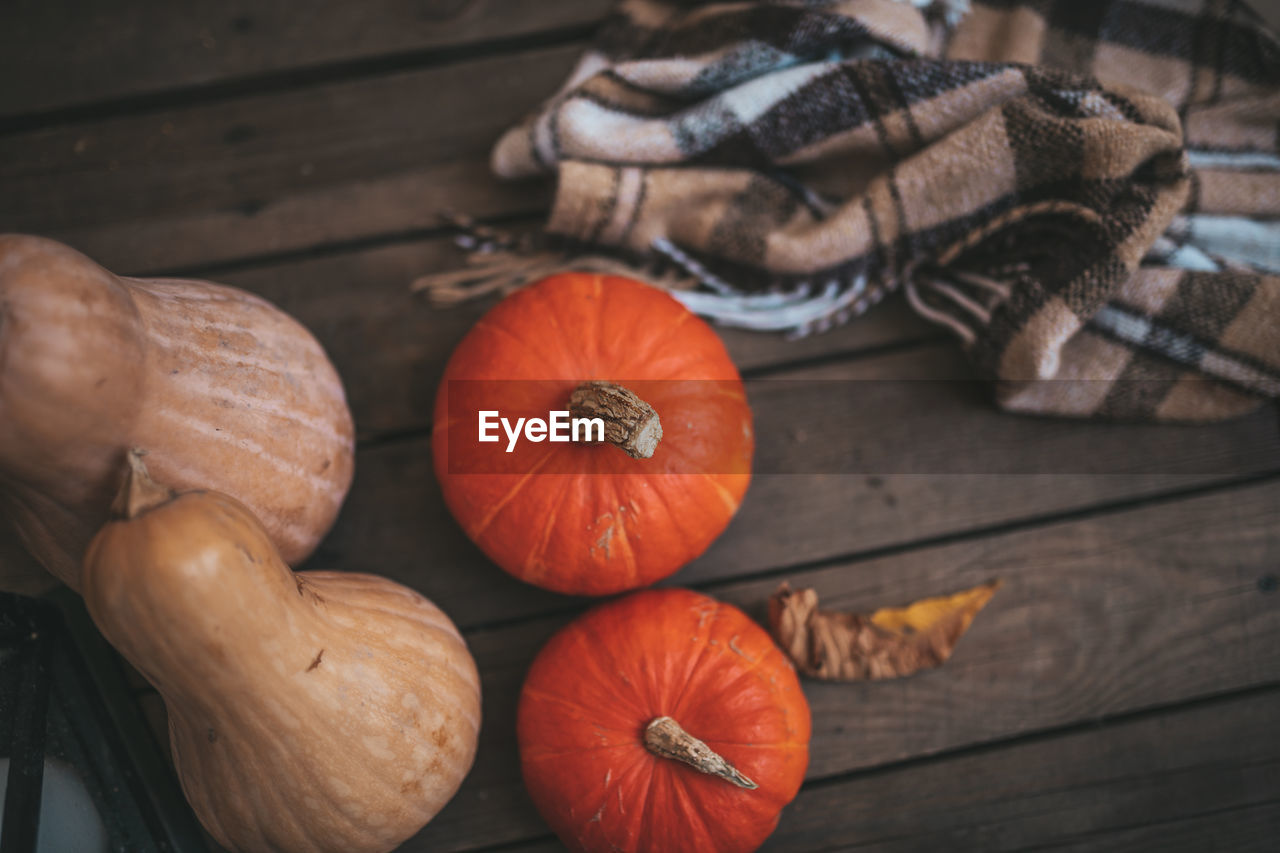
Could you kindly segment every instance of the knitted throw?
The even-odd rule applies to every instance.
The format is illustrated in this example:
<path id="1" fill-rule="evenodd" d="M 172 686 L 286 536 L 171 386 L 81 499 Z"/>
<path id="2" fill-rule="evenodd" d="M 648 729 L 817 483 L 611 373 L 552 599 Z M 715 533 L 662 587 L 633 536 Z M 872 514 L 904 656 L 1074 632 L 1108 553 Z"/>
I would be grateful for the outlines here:
<path id="1" fill-rule="evenodd" d="M 481 232 L 481 252 L 471 269 L 427 283 L 444 299 L 516 284 L 556 267 L 645 269 L 692 310 L 721 322 L 756 329 L 820 331 L 860 314 L 892 290 L 902 289 L 917 313 L 954 331 L 1009 409 L 1063 415 L 1202 421 L 1238 415 L 1280 394 L 1280 46 L 1261 20 L 1240 0 L 985 0 L 925 8 L 900 0 L 703 3 L 626 0 L 558 94 L 496 145 L 492 165 L 503 178 L 555 173 L 558 189 L 544 240 L 533 255 Z"/>

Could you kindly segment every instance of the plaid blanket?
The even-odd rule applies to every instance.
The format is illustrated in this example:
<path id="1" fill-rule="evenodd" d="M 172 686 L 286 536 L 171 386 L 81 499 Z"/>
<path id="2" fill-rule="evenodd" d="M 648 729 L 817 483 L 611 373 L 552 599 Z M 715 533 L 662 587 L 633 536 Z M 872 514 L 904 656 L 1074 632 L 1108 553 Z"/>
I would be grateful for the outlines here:
<path id="1" fill-rule="evenodd" d="M 427 282 L 443 300 L 516 284 L 555 267 L 644 269 L 694 311 L 729 325 L 806 333 L 847 321 L 899 288 L 919 314 L 955 332 L 1008 409 L 1062 415 L 1201 421 L 1238 415 L 1280 391 L 1280 45 L 1250 8 L 1237 0 L 992 0 L 927 5 L 919 0 L 699 3 L 626 0 L 559 92 L 494 148 L 493 169 L 503 177 L 556 173 L 558 187 L 544 242 L 533 252 L 482 230 L 471 235 L 478 262 L 466 271 Z"/>

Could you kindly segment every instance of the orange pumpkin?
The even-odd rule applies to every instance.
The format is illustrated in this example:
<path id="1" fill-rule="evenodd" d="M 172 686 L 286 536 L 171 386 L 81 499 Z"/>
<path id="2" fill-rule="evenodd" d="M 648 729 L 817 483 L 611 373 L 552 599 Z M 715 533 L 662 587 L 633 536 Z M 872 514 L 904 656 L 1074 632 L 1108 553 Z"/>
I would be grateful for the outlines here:
<path id="1" fill-rule="evenodd" d="M 754 851 L 775 828 L 781 809 L 795 797 L 806 771 L 811 726 L 809 708 L 792 667 L 765 632 L 738 609 L 685 589 L 643 591 L 595 608 L 556 634 L 537 656 L 524 685 L 518 711 L 519 745 L 526 787 L 544 818 L 571 851 Z"/>
<path id="2" fill-rule="evenodd" d="M 754 442 L 751 415 L 739 374 L 713 330 L 663 291 L 625 278 L 567 272 L 547 279 L 507 297 L 477 323 L 455 350 L 446 368 L 436 402 L 433 439 L 434 463 L 446 503 L 469 537 L 504 570 L 530 583 L 564 593 L 601 595 L 644 586 L 669 575 L 703 552 L 728 524 L 748 487 Z M 503 428 L 494 442 L 479 441 L 479 413 L 492 410 L 513 424 L 521 417 L 543 419 L 556 410 L 603 419 L 605 443 L 563 442 L 523 438 L 513 448 Z"/>

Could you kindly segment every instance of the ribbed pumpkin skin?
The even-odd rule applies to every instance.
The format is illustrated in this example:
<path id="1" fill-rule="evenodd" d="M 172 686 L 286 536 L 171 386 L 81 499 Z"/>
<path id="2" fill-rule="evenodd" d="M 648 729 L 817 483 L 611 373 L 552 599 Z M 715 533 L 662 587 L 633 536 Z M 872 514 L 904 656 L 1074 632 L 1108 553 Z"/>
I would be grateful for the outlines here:
<path id="1" fill-rule="evenodd" d="M 568 273 L 554 276 L 508 296 L 480 320 L 453 352 L 437 395 L 432 439 L 435 468 L 447 505 L 468 536 L 505 571 L 529 583 L 563 593 L 602 595 L 647 585 L 671 574 L 702 553 L 729 523 L 748 487 L 754 442 L 751 415 L 739 375 L 715 331 L 663 291 L 625 278 Z M 495 444 L 478 443 L 474 405 L 454 419 L 450 413 L 450 387 L 475 390 L 471 397 L 504 414 L 546 417 L 549 411 L 565 409 L 572 390 L 587 380 L 606 380 L 628 387 L 655 408 L 662 422 L 663 437 L 652 459 L 633 459 L 615 446 L 521 442 L 515 454 L 505 455 L 506 438 Z M 496 465 L 511 465 L 502 473 L 483 473 Z"/>
<path id="2" fill-rule="evenodd" d="M 206 828 L 223 845 L 235 851 L 325 851 L 361 853 L 390 850 L 421 828 L 453 796 L 473 762 L 480 722 L 480 685 L 474 662 L 449 618 L 423 597 L 384 578 L 353 573 L 293 573 L 280 560 L 262 527 L 245 507 L 227 496 L 193 491 L 127 520 L 110 522 L 91 543 L 82 577 L 86 605 L 102 633 L 162 694 L 169 714 L 172 751 L 185 794 Z"/>
<path id="3" fill-rule="evenodd" d="M 525 785 L 542 815 L 568 848 L 577 851 L 718 851 L 724 853 L 755 850 L 776 827 L 780 810 L 796 796 L 807 766 L 811 723 L 808 705 L 792 667 L 765 632 L 737 609 L 688 590 L 648 590 L 599 606 L 557 633 L 539 653 L 525 681 L 518 710 L 518 735 Z M 650 721 L 665 714 L 702 740 L 760 787 L 748 791 L 646 750 L 640 734 Z"/>
<path id="4" fill-rule="evenodd" d="M 266 301 L 236 289 L 203 282 L 119 278 L 60 243 L 33 237 L 0 235 L 0 514 L 10 518 L 21 541 L 48 570 L 75 589 L 85 546 L 107 517 L 125 451 L 134 445 L 148 448 L 147 464 L 156 477 L 180 489 L 211 488 L 238 497 L 259 516 L 286 561 L 295 565 L 309 555 L 333 523 L 353 476 L 355 431 L 339 377 L 315 339 L 298 323 Z M 30 587 L 27 579 L 2 577 L 7 588 Z"/>

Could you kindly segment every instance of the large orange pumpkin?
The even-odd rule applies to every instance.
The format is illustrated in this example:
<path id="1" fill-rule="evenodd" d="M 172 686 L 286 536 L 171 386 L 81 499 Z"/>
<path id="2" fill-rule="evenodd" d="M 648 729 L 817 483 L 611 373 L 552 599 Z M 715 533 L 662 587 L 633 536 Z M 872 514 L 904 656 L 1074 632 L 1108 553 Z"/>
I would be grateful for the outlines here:
<path id="1" fill-rule="evenodd" d="M 663 291 L 626 278 L 566 272 L 509 295 L 477 323 L 451 355 L 436 401 L 433 438 L 434 463 L 446 503 L 469 537 L 502 568 L 522 580 L 563 593 L 602 595 L 647 585 L 670 574 L 703 552 L 728 524 L 748 487 L 754 442 L 751 415 L 739 374 L 713 330 Z M 545 419 L 555 410 L 600 417 L 607 425 L 605 444 L 521 439 L 513 449 L 503 429 L 496 429 L 498 441 L 479 441 L 479 413 L 494 411 L 514 425 L 519 417 Z"/>
<path id="2" fill-rule="evenodd" d="M 571 851 L 749 851 L 757 848 L 776 826 L 781 809 L 796 796 L 807 766 L 811 725 L 809 709 L 793 669 L 765 632 L 737 609 L 689 590 L 648 590 L 599 606 L 557 633 L 539 653 L 526 679 L 518 710 L 519 745 L 526 787 L 544 818 Z"/>

